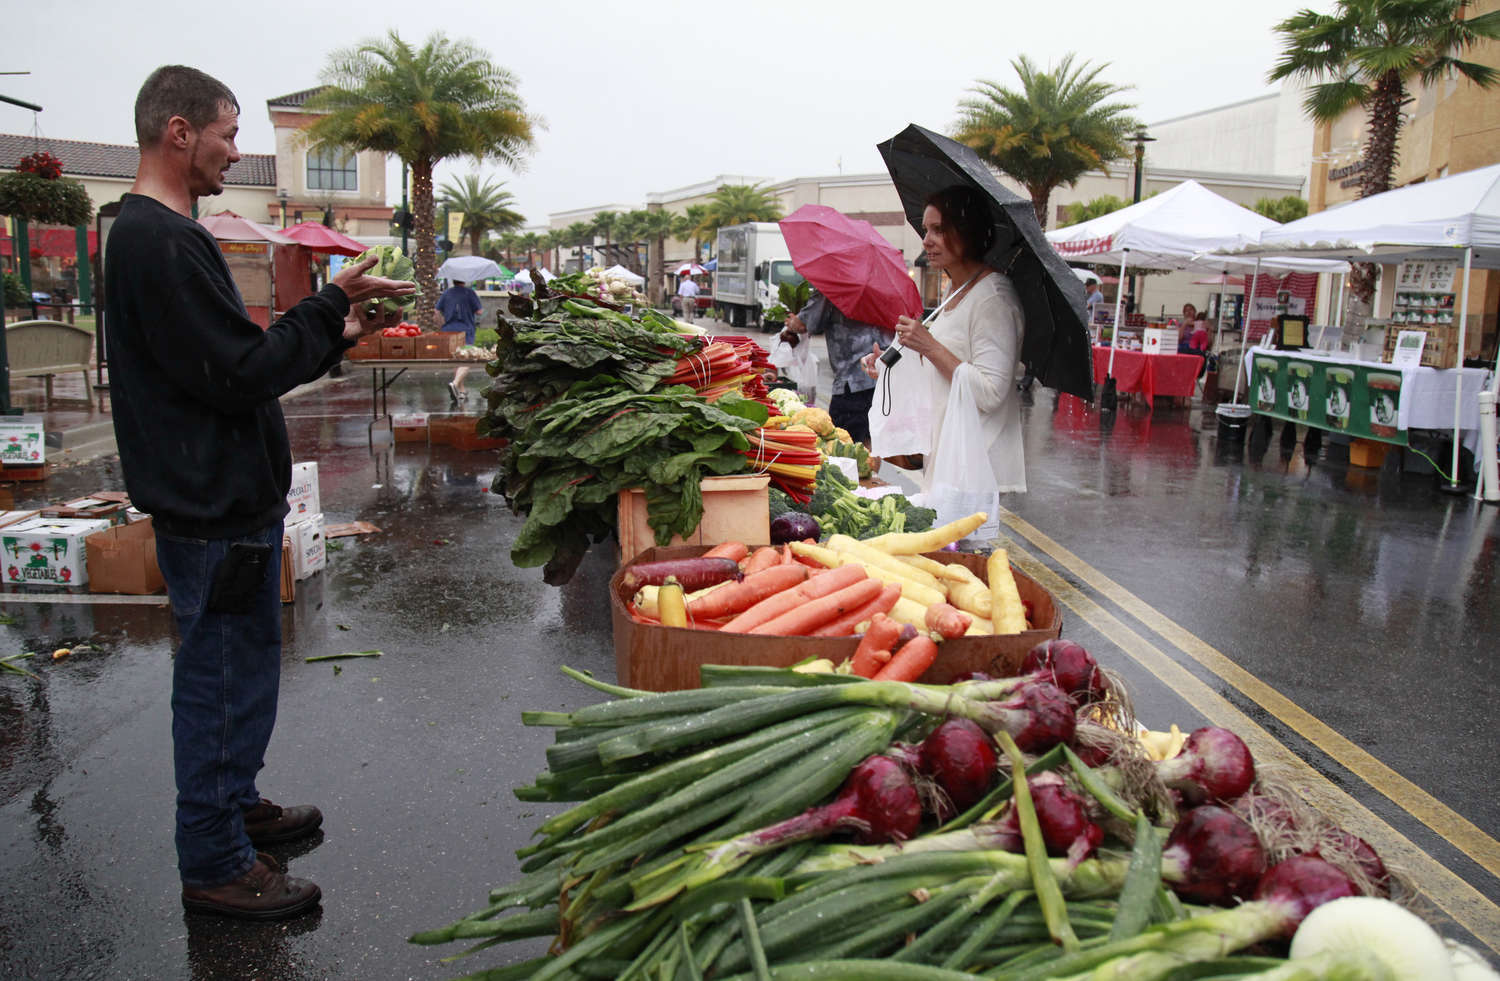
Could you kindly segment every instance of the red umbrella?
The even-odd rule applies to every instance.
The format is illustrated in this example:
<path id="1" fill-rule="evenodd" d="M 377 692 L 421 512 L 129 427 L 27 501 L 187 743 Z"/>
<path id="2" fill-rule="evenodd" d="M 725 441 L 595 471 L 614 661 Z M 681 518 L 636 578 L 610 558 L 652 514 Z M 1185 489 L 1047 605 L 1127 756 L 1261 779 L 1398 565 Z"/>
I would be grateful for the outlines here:
<path id="1" fill-rule="evenodd" d="M 353 239 L 346 236 L 336 230 L 316 222 L 303 222 L 289 226 L 283 230 L 283 234 L 313 251 L 348 256 L 357 256 L 367 251 L 367 247 Z"/>
<path id="2" fill-rule="evenodd" d="M 903 255 L 867 222 L 847 217 L 829 206 L 806 204 L 779 223 L 795 269 L 849 319 L 884 328 L 892 328 L 899 316 L 921 317 L 921 295 L 907 271 Z"/>
<path id="3" fill-rule="evenodd" d="M 235 242 L 268 242 L 280 245 L 292 244 L 291 240 L 272 227 L 243 218 L 230 212 L 199 217 L 199 223 L 205 227 L 217 240 Z"/>

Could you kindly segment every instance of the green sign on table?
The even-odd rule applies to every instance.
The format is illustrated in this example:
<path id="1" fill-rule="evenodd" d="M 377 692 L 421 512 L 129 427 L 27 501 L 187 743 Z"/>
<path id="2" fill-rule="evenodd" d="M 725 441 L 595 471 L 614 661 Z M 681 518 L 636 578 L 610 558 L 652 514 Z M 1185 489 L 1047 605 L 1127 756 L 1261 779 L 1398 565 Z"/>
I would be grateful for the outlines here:
<path id="1" fill-rule="evenodd" d="M 1362 438 L 1407 445 L 1407 431 L 1396 428 L 1403 378 L 1399 371 L 1350 362 L 1338 363 L 1280 353 L 1256 351 L 1252 355 L 1252 407 L 1255 413 Z"/>

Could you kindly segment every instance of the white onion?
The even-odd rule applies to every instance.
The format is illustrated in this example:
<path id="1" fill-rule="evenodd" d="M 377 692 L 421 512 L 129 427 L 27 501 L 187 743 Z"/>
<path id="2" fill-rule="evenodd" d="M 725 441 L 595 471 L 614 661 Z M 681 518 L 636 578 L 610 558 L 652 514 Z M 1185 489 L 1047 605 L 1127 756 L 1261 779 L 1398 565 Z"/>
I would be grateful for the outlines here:
<path id="1" fill-rule="evenodd" d="M 1391 901 L 1372 897 L 1345 897 L 1323 904 L 1308 915 L 1297 930 L 1290 947 L 1290 957 L 1294 960 L 1325 952 L 1365 950 L 1379 958 L 1391 971 L 1396 981 L 1455 981 L 1448 950 L 1441 937 L 1421 918 Z"/>
<path id="2" fill-rule="evenodd" d="M 1468 946 L 1449 941 L 1448 945 L 1451 953 L 1451 963 L 1454 981 L 1500 981 L 1500 976 L 1477 951 Z"/>

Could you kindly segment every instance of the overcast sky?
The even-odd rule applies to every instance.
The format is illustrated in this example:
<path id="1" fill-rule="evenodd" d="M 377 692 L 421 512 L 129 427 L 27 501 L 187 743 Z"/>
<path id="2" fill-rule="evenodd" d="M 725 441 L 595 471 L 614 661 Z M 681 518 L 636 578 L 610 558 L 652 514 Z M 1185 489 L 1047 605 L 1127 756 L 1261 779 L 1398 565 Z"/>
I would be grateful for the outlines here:
<path id="1" fill-rule="evenodd" d="M 44 106 L 39 115 L 0 102 L 0 132 L 106 142 L 133 143 L 132 104 L 141 81 L 157 65 L 176 62 L 197 66 L 229 84 L 242 104 L 240 151 L 274 153 L 265 100 L 318 84 L 329 52 L 393 30 L 415 42 L 438 30 L 473 41 L 516 76 L 527 107 L 547 122 L 524 169 L 482 168 L 504 181 L 531 224 L 543 223 L 550 212 L 600 205 L 642 206 L 646 194 L 736 174 L 768 178 L 882 171 L 875 145 L 911 122 L 946 131 L 954 120 L 956 104 L 977 78 L 1014 83 L 1010 60 L 1023 53 L 1044 66 L 1069 52 L 1107 67 L 1104 78 L 1133 88 L 1127 96 L 1149 123 L 1273 92 L 1264 79 L 1279 50 L 1272 26 L 1302 7 L 1331 8 L 1330 0 L 1167 0 L 1038 2 L 1034 0 L 784 0 L 498 3 L 481 0 L 363 0 L 328 3 L 282 0 L 218 4 L 172 0 L 63 0 L 60 4 L 7 2 L 0 70 L 32 73 L 0 77 L 0 93 Z M 468 159 L 441 166 L 438 181 L 476 169 Z M 394 167 L 387 194 L 394 205 L 400 194 Z"/>

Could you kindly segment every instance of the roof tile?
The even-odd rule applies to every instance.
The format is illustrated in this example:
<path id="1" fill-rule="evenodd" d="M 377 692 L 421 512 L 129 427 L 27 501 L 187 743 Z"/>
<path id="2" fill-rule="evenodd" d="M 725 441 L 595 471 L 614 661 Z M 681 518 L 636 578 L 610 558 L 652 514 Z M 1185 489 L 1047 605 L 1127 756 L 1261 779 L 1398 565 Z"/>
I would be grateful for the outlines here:
<path id="1" fill-rule="evenodd" d="M 134 179 L 140 153 L 136 146 L 57 139 L 0 133 L 0 169 L 13 169 L 23 157 L 39 151 L 49 152 L 62 162 L 64 175 Z M 243 154 L 240 160 L 231 167 L 225 179 L 227 185 L 277 187 L 275 154 Z"/>

